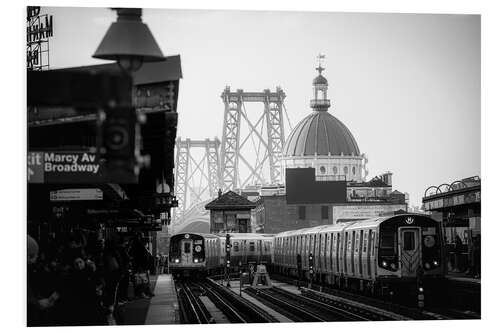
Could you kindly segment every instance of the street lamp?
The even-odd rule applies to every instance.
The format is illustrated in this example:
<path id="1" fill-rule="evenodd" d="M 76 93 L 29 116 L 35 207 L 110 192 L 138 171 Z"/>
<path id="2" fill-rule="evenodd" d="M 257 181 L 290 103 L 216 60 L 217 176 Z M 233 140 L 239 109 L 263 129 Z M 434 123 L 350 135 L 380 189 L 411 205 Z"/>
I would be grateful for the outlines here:
<path id="1" fill-rule="evenodd" d="M 136 71 L 142 66 L 143 62 L 153 62 L 165 60 L 165 58 L 147 25 L 142 22 L 142 8 L 113 8 L 117 13 L 117 21 L 112 23 L 95 52 L 93 56 L 94 58 L 110 60 L 116 60 L 121 69 L 129 73 Z"/>

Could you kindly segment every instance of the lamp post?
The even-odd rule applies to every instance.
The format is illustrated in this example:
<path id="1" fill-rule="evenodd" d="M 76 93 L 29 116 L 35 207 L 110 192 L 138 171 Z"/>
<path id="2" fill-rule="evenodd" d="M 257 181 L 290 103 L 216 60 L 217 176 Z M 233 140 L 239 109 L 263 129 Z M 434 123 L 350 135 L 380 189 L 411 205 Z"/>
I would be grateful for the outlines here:
<path id="1" fill-rule="evenodd" d="M 130 73 L 138 70 L 144 62 L 153 62 L 165 60 L 165 58 L 151 32 L 146 24 L 142 22 L 142 8 L 111 8 L 117 12 L 117 20 L 111 24 L 99 45 L 93 56 L 94 58 L 110 60 L 115 60 L 123 71 Z"/>

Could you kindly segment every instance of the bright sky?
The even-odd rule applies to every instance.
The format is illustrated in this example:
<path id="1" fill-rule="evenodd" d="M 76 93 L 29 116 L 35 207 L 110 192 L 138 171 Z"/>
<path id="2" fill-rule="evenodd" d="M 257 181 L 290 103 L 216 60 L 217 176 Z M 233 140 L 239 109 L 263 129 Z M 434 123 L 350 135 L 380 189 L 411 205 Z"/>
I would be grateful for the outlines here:
<path id="1" fill-rule="evenodd" d="M 183 138 L 202 139 L 222 136 L 223 105 L 220 95 L 226 85 L 247 91 L 269 89 L 281 86 L 286 94 L 285 105 L 293 126 L 310 112 L 309 105 L 318 52 L 326 55 L 324 74 L 330 82 L 329 95 L 333 106 L 329 110 L 351 130 L 361 151 L 368 156 L 369 178 L 388 170 L 393 171 L 393 188 L 410 194 L 411 205 L 420 205 L 426 187 L 480 174 L 480 17 L 476 15 L 373 14 L 243 11 L 201 11 L 144 9 L 143 20 L 147 23 L 165 55 L 181 54 L 183 77 L 181 82 L 178 109 L 180 115 L 178 133 Z M 111 10 L 103 8 L 43 8 L 42 12 L 54 15 L 55 32 L 50 42 L 50 68 L 86 65 L 100 62 L 91 57 L 107 29 L 116 16 Z"/>

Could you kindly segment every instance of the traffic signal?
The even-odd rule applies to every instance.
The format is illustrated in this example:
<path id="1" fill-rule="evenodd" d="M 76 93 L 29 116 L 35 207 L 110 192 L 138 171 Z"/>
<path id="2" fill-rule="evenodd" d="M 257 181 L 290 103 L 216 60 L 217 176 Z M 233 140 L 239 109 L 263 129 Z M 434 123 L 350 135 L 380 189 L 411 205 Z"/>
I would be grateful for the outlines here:
<path id="1" fill-rule="evenodd" d="M 226 236 L 226 252 L 229 253 L 231 249 L 230 236 L 228 233 Z"/>
<path id="2" fill-rule="evenodd" d="M 134 108 L 109 108 L 105 110 L 105 119 L 103 125 L 103 130 L 102 134 L 103 138 L 103 146 L 105 149 L 104 154 L 108 160 L 132 160 L 135 156 L 135 132 L 137 121 L 137 116 Z"/>
<path id="3" fill-rule="evenodd" d="M 109 179 L 119 183 L 132 183 L 137 181 L 138 171 L 138 166 L 136 158 L 136 145 L 137 141 L 136 132 L 136 128 L 138 125 L 138 120 L 135 109 L 131 107 L 110 107 L 105 110 L 105 116 L 100 129 L 100 144 L 101 148 L 100 152 L 106 160 L 106 167 Z"/>
<path id="4" fill-rule="evenodd" d="M 309 266 L 309 273 L 312 274 L 313 274 L 314 270 L 314 258 L 312 253 L 310 253 L 309 256 L 308 260 Z"/>

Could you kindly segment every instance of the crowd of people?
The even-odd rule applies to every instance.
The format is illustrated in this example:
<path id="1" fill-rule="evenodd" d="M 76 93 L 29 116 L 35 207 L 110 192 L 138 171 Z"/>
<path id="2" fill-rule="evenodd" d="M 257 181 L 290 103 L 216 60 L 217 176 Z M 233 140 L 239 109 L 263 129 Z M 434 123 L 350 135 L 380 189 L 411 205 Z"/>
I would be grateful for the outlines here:
<path id="1" fill-rule="evenodd" d="M 108 325 L 116 323 L 116 312 L 117 306 L 129 301 L 132 297 L 145 298 L 154 296 L 150 288 L 149 272 L 154 271 L 154 260 L 147 248 L 144 238 L 140 233 L 130 238 L 116 237 L 104 240 L 93 234 L 87 234 L 81 230 L 74 230 L 66 236 L 47 240 L 42 247 L 35 239 L 28 235 L 27 262 L 27 295 L 28 301 L 27 316 L 28 326 Z M 129 287 L 133 287 L 133 296 L 129 291 Z"/>

